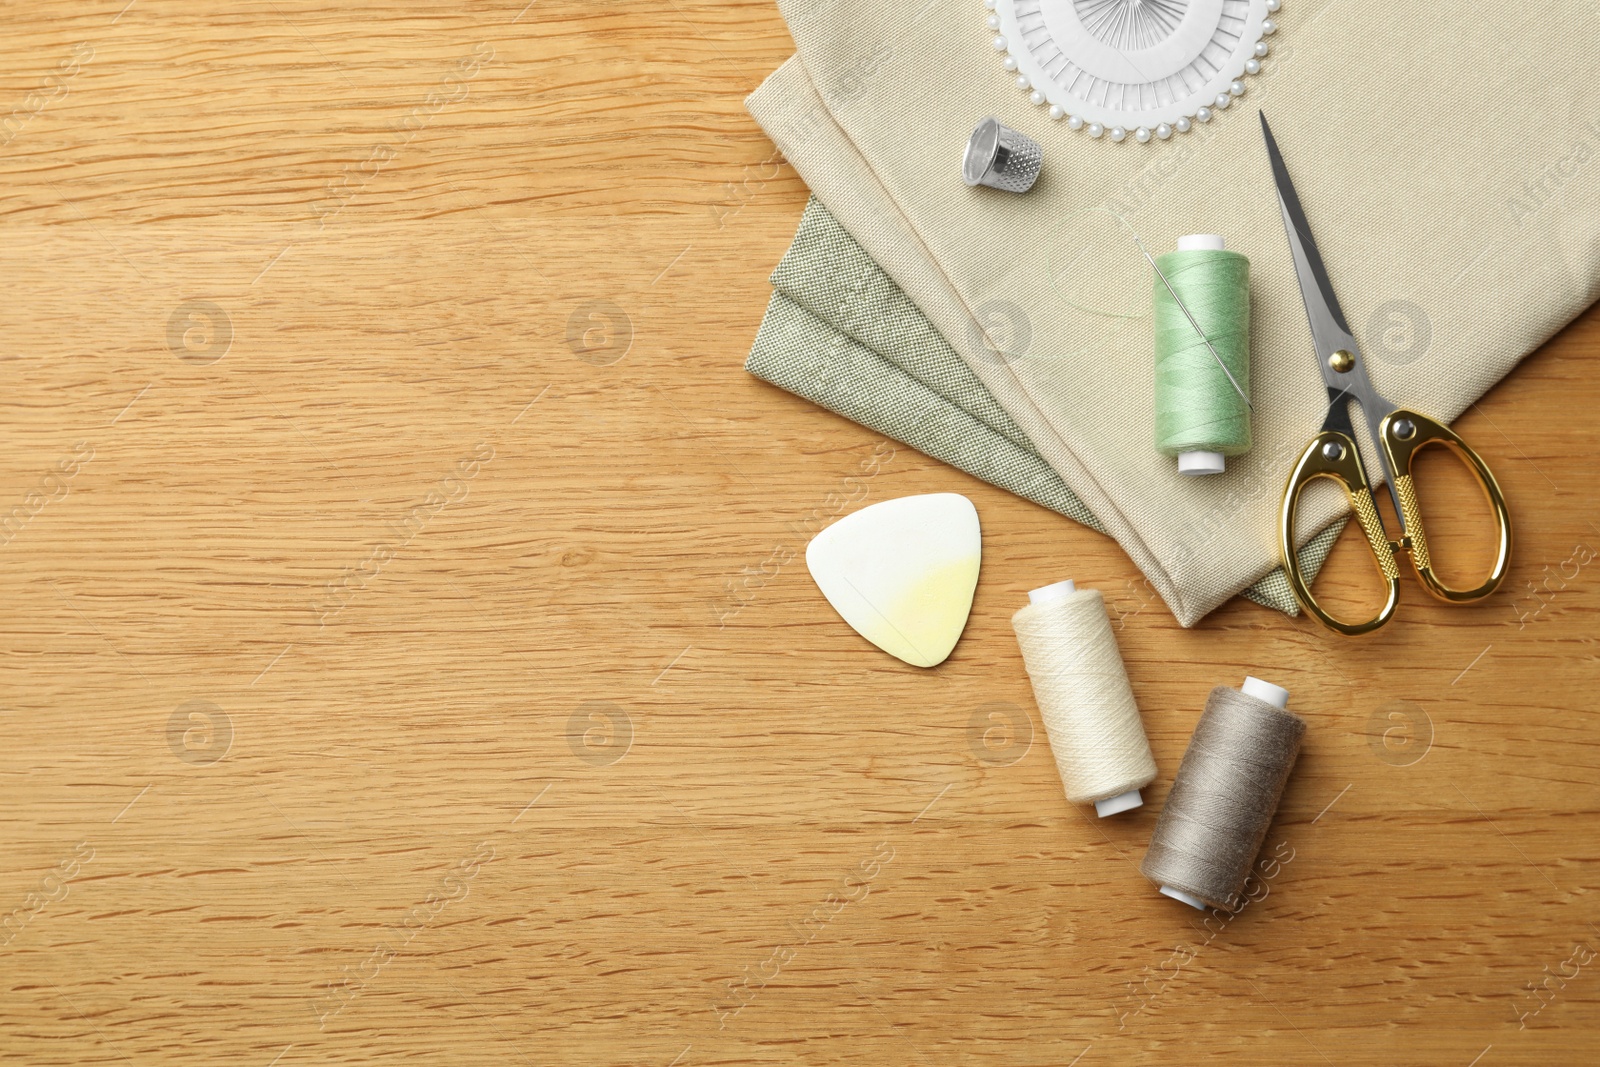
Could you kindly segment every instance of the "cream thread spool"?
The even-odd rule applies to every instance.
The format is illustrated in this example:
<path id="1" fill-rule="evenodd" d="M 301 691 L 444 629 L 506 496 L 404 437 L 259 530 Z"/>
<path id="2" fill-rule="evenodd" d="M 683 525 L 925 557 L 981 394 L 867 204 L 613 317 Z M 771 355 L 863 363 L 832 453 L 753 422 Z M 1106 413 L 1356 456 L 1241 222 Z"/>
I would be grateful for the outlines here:
<path id="1" fill-rule="evenodd" d="M 1074 803 L 1094 802 L 1100 818 L 1139 807 L 1143 802 L 1140 790 L 1154 780 L 1157 771 L 1100 591 L 1078 589 L 1070 579 L 1029 592 L 1029 604 L 1015 613 L 1012 621 L 1067 797 Z"/>
<path id="2" fill-rule="evenodd" d="M 1240 896 L 1276 811 L 1305 731 L 1305 721 L 1287 710 L 1288 690 L 1249 676 L 1239 690 L 1218 686 L 1209 696 L 1153 834 L 1140 871 L 1166 895 L 1198 909 L 1213 907 L 1233 913 L 1242 905 Z"/>

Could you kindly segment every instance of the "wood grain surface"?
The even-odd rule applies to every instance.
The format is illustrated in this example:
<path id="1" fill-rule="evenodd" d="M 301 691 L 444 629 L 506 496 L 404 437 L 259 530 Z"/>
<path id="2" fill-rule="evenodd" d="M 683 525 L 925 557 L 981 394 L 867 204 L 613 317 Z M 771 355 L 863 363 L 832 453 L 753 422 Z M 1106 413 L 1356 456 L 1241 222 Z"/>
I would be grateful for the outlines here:
<path id="1" fill-rule="evenodd" d="M 1595 749 L 1600 468 L 1592 454 L 1600 315 L 1582 317 L 1457 423 L 1501 476 L 1520 538 L 1508 588 L 1481 606 L 1450 609 L 1408 582 L 1398 623 L 1360 644 L 1241 601 L 1182 631 L 1112 542 L 751 379 L 740 368 L 806 193 L 741 105 L 793 46 L 768 0 L 416 4 L 90 2 L 5 5 L 0 184 L 7 314 L 0 458 L 0 594 L 6 607 L 0 695 L 0 1057 L 5 1064 L 1082 1064 L 1569 1064 L 1592 1062 L 1600 1018 L 1600 753 Z M 1158 896 L 1135 868 L 1207 691 L 1252 672 L 1284 684 L 1312 728 L 1266 849 L 1255 903 L 1224 924 Z M 967 493 L 985 523 L 985 564 L 967 634 L 944 666 L 921 672 L 871 650 L 831 613 L 798 558 L 812 531 L 861 503 L 934 490 Z M 1064 801 L 1008 620 L 1029 588 L 1069 575 L 1105 590 L 1162 774 L 1142 811 L 1101 822 Z M 1425 498 L 1438 532 L 1470 535 L 1471 494 L 1442 467 Z M 1350 597 L 1372 570 L 1347 540 L 1325 587 Z"/>

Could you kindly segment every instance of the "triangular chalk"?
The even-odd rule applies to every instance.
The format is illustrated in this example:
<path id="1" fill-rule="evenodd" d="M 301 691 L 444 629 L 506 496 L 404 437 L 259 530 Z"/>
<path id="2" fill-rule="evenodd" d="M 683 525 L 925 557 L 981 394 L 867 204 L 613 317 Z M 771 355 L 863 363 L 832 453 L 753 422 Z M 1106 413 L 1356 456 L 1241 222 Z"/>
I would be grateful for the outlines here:
<path id="1" fill-rule="evenodd" d="M 977 511 L 969 499 L 957 494 L 945 493 L 906 497 L 875 504 L 843 518 L 819 533 L 807 546 L 806 559 L 810 573 L 831 605 L 859 634 L 888 653 L 914 666 L 933 667 L 946 659 L 958 641 L 969 614 L 980 566 L 981 540 Z"/>

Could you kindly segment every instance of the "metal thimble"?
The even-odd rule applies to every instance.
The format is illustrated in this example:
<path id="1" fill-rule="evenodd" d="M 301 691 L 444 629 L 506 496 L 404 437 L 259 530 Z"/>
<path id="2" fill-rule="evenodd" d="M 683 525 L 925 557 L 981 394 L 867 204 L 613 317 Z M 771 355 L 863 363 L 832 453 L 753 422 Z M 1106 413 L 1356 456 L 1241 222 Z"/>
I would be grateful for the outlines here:
<path id="1" fill-rule="evenodd" d="M 1029 190 L 1038 176 L 1042 162 L 1042 148 L 1031 138 L 1000 123 L 996 117 L 982 119 L 969 138 L 963 162 L 963 178 L 968 186 L 984 185 L 1006 191 L 1020 193 Z"/>

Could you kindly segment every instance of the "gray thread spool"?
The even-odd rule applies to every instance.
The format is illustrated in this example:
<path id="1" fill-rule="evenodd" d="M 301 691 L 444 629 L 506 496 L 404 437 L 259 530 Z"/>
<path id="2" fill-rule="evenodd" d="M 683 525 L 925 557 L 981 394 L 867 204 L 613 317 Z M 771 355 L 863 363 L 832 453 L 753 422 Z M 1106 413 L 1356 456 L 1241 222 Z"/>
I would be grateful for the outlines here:
<path id="1" fill-rule="evenodd" d="M 1167 895 L 1202 910 L 1209 906 L 1232 912 L 1242 906 L 1240 896 L 1276 810 L 1305 731 L 1305 721 L 1286 710 L 1289 691 L 1249 676 L 1240 690 L 1220 686 L 1211 691 L 1156 826 L 1141 871 Z"/>

